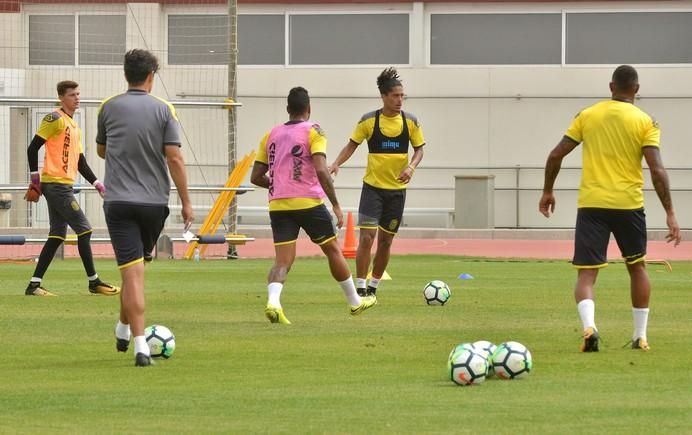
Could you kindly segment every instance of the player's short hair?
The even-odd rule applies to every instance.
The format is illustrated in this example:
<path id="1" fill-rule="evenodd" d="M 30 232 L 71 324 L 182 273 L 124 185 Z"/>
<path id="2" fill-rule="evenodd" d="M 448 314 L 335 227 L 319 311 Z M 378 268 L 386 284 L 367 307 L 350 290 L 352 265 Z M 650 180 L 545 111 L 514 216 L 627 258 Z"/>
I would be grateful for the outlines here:
<path id="1" fill-rule="evenodd" d="M 389 93 L 395 86 L 399 86 L 402 84 L 399 75 L 394 67 L 390 67 L 383 70 L 377 79 L 377 84 L 381 95 L 385 95 Z"/>
<path id="2" fill-rule="evenodd" d="M 159 68 L 158 60 L 155 55 L 147 50 L 141 49 L 132 49 L 125 54 L 124 61 L 124 71 L 127 82 L 131 85 L 140 85 L 145 82 L 147 77 L 151 72 L 156 73 Z"/>
<path id="3" fill-rule="evenodd" d="M 612 77 L 612 81 L 617 89 L 623 91 L 632 90 L 638 83 L 638 74 L 635 68 L 629 65 L 621 65 L 616 68 L 613 73 Z"/>
<path id="4" fill-rule="evenodd" d="M 308 92 L 305 88 L 301 87 L 295 87 L 290 90 L 287 99 L 287 109 L 290 115 L 300 115 L 304 113 L 308 110 L 310 103 L 310 98 Z"/>
<path id="5" fill-rule="evenodd" d="M 79 85 L 77 82 L 69 80 L 65 80 L 67 81 L 62 81 L 58 82 L 56 87 L 57 89 L 58 96 L 64 96 L 66 92 L 70 89 L 73 89 L 79 87 Z"/>

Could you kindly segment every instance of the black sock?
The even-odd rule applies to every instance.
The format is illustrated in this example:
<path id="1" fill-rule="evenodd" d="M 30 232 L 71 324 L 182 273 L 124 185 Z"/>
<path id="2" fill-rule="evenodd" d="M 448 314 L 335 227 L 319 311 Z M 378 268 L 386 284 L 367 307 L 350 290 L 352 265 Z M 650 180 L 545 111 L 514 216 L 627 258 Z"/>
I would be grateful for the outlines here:
<path id="1" fill-rule="evenodd" d="M 366 289 L 364 288 L 357 288 L 356 290 L 358 295 L 362 297 L 365 296 L 366 296 Z"/>
<path id="2" fill-rule="evenodd" d="M 96 272 L 93 259 L 93 256 L 90 244 L 91 232 L 78 236 L 78 248 L 79 254 L 82 260 L 84 268 L 86 272 L 87 276 L 92 276 L 96 275 Z"/>
<path id="3" fill-rule="evenodd" d="M 38 263 L 35 269 L 33 276 L 37 278 L 42 278 L 52 261 L 56 252 L 63 242 L 63 240 L 58 238 L 49 237 L 43 247 L 39 257 Z"/>
<path id="4" fill-rule="evenodd" d="M 367 289 L 367 295 L 376 295 L 377 288 L 370 286 L 368 286 Z"/>

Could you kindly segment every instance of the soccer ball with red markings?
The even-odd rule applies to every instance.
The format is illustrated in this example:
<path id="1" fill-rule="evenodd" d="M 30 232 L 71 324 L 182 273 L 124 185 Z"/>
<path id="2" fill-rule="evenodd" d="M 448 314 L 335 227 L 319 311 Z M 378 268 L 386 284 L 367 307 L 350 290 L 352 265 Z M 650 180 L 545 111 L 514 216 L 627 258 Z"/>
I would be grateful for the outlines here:
<path id="1" fill-rule="evenodd" d="M 438 280 L 434 280 L 429 282 L 424 286 L 423 293 L 425 300 L 428 305 L 433 305 L 442 306 L 448 301 L 451 296 L 451 290 L 445 282 Z"/>
<path id="2" fill-rule="evenodd" d="M 473 344 L 468 342 L 464 342 L 464 343 L 459 344 L 454 347 L 449 354 L 448 359 L 448 364 L 450 364 L 452 359 L 456 353 L 457 353 L 465 349 L 475 350 Z"/>
<path id="3" fill-rule="evenodd" d="M 151 325 L 144 330 L 145 337 L 150 350 L 151 357 L 156 358 L 163 358 L 167 359 L 171 357 L 175 349 L 175 336 L 169 328 L 161 325 Z"/>
<path id="4" fill-rule="evenodd" d="M 509 341 L 499 345 L 492 356 L 492 363 L 495 373 L 499 378 L 508 380 L 513 379 L 520 379 L 528 376 L 533 367 L 532 356 L 529 350 L 523 344 L 513 341 Z"/>
<path id="5" fill-rule="evenodd" d="M 448 363 L 449 375 L 451 380 L 458 385 L 466 386 L 479 384 L 485 381 L 487 372 L 487 360 L 479 353 L 470 347 L 463 347 L 452 355 Z"/>

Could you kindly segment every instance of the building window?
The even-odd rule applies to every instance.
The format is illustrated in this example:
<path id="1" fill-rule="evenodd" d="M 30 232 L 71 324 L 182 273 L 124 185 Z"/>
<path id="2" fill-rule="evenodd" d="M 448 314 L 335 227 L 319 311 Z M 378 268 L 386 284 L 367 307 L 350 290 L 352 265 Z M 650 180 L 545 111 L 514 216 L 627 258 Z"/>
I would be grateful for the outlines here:
<path id="1" fill-rule="evenodd" d="M 172 65 L 228 65 L 228 15 L 168 15 L 168 63 Z"/>
<path id="2" fill-rule="evenodd" d="M 75 19 L 74 15 L 29 15 L 29 65 L 75 65 Z"/>
<path id="3" fill-rule="evenodd" d="M 228 51 L 229 38 L 228 33 L 228 17 L 224 15 L 168 15 L 168 63 L 172 65 L 227 65 L 229 60 Z M 284 15 L 244 15 L 238 15 L 238 63 L 242 65 L 281 65 L 285 63 L 284 45 L 285 30 Z"/>
<path id="4" fill-rule="evenodd" d="M 242 65 L 285 65 L 285 15 L 238 15 L 238 63 Z"/>
<path id="5" fill-rule="evenodd" d="M 692 63 L 692 12 L 615 12 L 611 13 L 568 13 L 566 19 L 566 64 L 683 64 Z"/>
<path id="6" fill-rule="evenodd" d="M 300 65 L 363 64 L 409 64 L 408 14 L 371 14 L 319 15 L 291 15 L 289 19 L 290 25 L 289 64 Z M 168 63 L 174 65 L 227 64 L 228 26 L 225 15 L 169 15 L 169 54 Z M 285 65 L 285 15 L 261 15 L 243 14 L 238 16 L 238 64 L 243 65 Z"/>
<path id="7" fill-rule="evenodd" d="M 311 15 L 290 15 L 289 20 L 289 65 L 376 65 L 409 64 L 409 14 L 313 14 Z"/>
<path id="8" fill-rule="evenodd" d="M 431 14 L 430 23 L 430 63 L 438 65 L 523 65 L 561 64 L 562 14 Z"/>
<path id="9" fill-rule="evenodd" d="M 124 15 L 29 15 L 29 65 L 122 65 L 125 50 L 126 20 Z M 78 43 L 77 48 L 75 42 L 76 28 Z"/>
<path id="10" fill-rule="evenodd" d="M 126 36 L 126 17 L 122 15 L 79 15 L 79 65 L 122 65 L 126 47 L 125 34 Z"/>

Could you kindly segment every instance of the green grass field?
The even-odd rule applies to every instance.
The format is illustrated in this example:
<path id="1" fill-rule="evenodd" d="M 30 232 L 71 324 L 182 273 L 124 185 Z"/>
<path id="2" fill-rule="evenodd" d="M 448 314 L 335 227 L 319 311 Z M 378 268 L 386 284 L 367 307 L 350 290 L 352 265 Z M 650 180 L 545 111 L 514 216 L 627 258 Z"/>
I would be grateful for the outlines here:
<path id="1" fill-rule="evenodd" d="M 603 339 L 600 354 L 578 353 L 581 327 L 572 296 L 575 273 L 566 262 L 497 262 L 439 256 L 393 256 L 388 272 L 394 278 L 381 286 L 378 306 L 358 317 L 351 317 L 338 285 L 330 278 L 324 258 L 297 259 L 281 298 L 291 326 L 268 324 L 263 315 L 266 293 L 265 279 L 271 260 L 208 261 L 204 262 L 158 261 L 147 267 L 147 324 L 161 323 L 175 332 L 178 346 L 173 357 L 150 368 L 134 368 L 132 354 L 115 353 L 113 333 L 119 306 L 117 298 L 89 295 L 79 260 L 55 261 L 44 280 L 46 287 L 62 296 L 54 299 L 22 296 L 34 265 L 0 264 L 0 433 L 478 433 L 567 434 L 586 433 L 629 434 L 692 433 L 692 263 L 674 263 L 672 273 L 649 267 L 654 288 L 649 326 L 650 353 L 621 348 L 630 338 L 632 323 L 625 266 L 617 263 L 602 271 L 597 286 L 596 320 Z M 499 342 L 516 339 L 533 353 L 534 369 L 527 379 L 515 381 L 488 380 L 480 386 L 457 387 L 446 377 L 446 357 L 454 344 L 482 339 Z M 427 307 L 420 291 L 429 279 L 442 279 L 450 285 L 453 297 L 445 307 Z M 97 262 L 102 279 L 118 282 L 113 260 Z M 457 280 L 462 271 L 472 274 L 475 280 Z"/>

